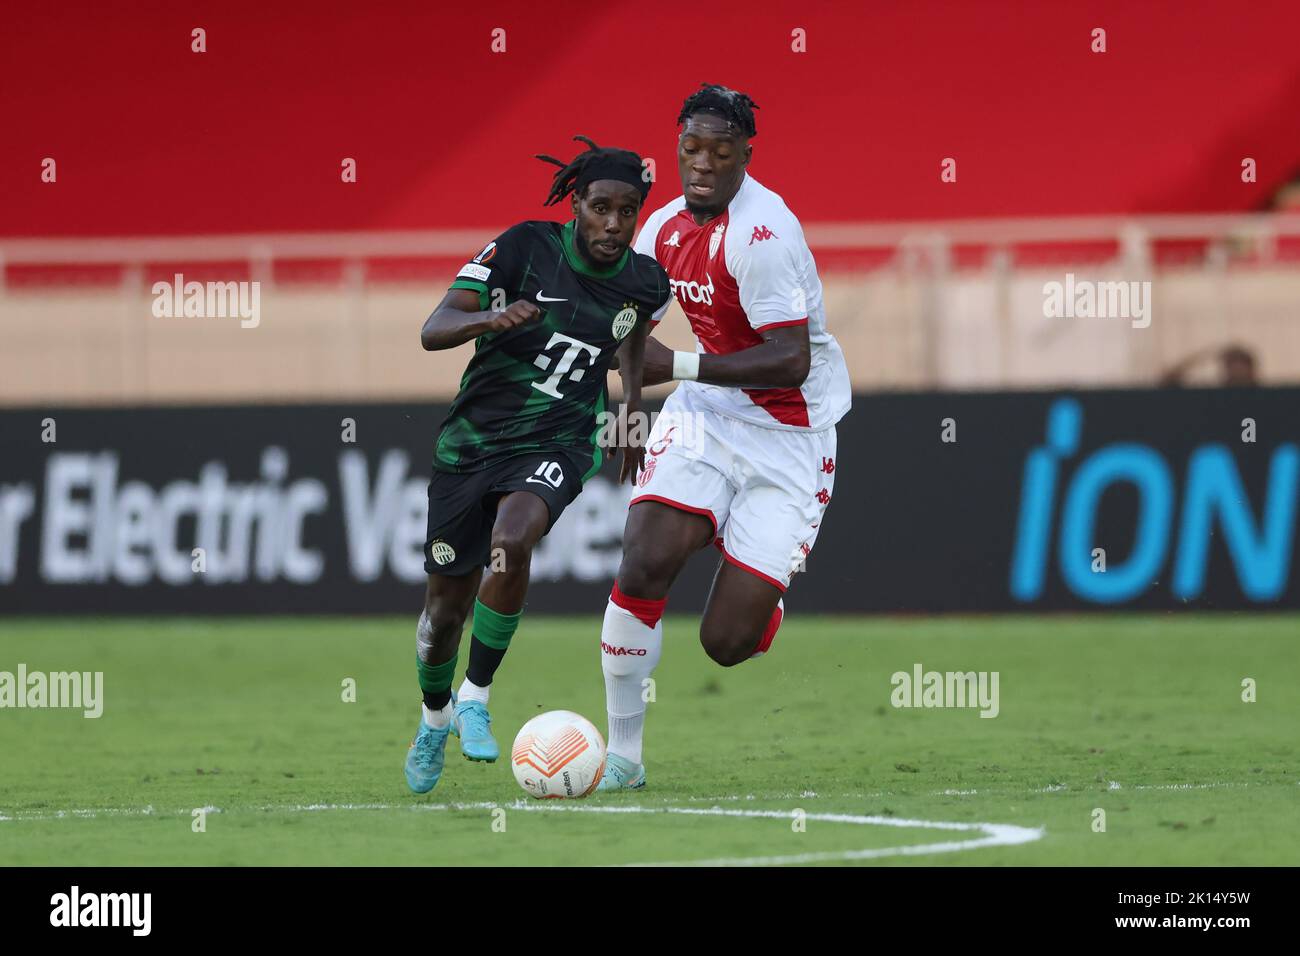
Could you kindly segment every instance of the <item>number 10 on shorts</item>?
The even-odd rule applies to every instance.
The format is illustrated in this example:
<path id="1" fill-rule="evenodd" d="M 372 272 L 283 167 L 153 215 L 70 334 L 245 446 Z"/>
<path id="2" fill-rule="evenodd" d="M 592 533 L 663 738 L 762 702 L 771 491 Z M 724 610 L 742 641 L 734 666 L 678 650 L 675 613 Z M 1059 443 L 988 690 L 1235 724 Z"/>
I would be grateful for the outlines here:
<path id="1" fill-rule="evenodd" d="M 559 462 L 551 461 L 543 461 L 538 467 L 532 476 L 526 479 L 526 483 L 538 482 L 546 484 L 553 488 L 558 489 L 563 481 L 564 477 L 563 469 Z"/>

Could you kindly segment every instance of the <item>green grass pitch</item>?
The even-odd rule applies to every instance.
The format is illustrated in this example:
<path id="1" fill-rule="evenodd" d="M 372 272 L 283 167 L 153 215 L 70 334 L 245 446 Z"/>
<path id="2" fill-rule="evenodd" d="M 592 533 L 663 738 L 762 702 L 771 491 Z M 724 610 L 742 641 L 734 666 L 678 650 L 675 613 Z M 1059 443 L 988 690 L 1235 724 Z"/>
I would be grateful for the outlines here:
<path id="1" fill-rule="evenodd" d="M 392 618 L 60 620 L 0 620 L 0 671 L 103 671 L 105 713 L 96 720 L 68 710 L 0 710 L 0 865 L 296 864 L 610 864 L 708 861 L 849 862 L 874 865 L 1131 865 L 1294 864 L 1299 860 L 1300 618 L 1290 615 L 867 618 L 802 616 L 794 612 L 767 657 L 728 670 L 712 665 L 698 645 L 695 618 L 667 618 L 664 654 L 647 720 L 647 789 L 572 801 L 532 801 L 516 786 L 506 758 L 491 766 L 466 762 L 452 738 L 441 784 L 425 797 L 408 793 L 401 768 L 418 717 L 413 614 Z M 545 709 L 575 709 L 605 729 L 597 618 L 526 617 L 492 690 L 493 727 L 505 752 L 523 721 Z M 999 672 L 1000 714 L 987 720 L 971 709 L 895 709 L 889 677 L 918 663 L 927 670 Z M 1014 845 L 970 824 L 998 824 L 1042 832 Z M 1242 702 L 1244 678 L 1257 681 L 1257 701 Z M 356 702 L 342 700 L 344 679 L 356 680 Z M 194 809 L 207 808 L 203 833 L 194 831 Z"/>

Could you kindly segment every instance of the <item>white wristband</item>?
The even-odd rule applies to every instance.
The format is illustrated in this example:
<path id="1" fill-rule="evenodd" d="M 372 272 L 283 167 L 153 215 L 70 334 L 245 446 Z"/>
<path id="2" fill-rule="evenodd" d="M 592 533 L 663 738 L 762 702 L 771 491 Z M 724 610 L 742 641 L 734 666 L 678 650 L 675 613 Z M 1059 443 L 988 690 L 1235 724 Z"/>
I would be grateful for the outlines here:
<path id="1" fill-rule="evenodd" d="M 698 378 L 700 359 L 700 355 L 695 352 L 673 351 L 673 367 L 672 376 L 673 380 L 689 380 L 693 381 Z"/>

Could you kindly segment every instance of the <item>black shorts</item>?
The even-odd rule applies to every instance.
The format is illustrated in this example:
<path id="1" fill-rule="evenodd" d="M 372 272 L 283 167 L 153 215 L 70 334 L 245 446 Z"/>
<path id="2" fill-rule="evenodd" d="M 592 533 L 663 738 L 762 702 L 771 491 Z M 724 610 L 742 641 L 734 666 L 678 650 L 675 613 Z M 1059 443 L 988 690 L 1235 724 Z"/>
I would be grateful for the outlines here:
<path id="1" fill-rule="evenodd" d="M 462 576 L 490 563 L 492 530 L 499 501 L 504 495 L 516 491 L 527 491 L 535 494 L 546 503 L 550 516 L 546 531 L 550 531 L 566 507 L 577 497 L 582 485 L 582 474 L 567 455 L 553 451 L 543 451 L 514 456 L 480 471 L 459 474 L 434 470 L 428 489 L 428 524 L 424 550 L 426 572 L 449 576 Z"/>

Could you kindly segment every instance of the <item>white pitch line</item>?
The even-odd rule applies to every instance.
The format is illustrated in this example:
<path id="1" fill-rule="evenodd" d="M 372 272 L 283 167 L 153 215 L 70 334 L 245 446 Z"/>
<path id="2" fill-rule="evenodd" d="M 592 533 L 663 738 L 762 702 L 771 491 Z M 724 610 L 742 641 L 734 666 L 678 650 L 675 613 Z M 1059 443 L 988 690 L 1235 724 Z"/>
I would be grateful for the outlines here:
<path id="1" fill-rule="evenodd" d="M 806 821 L 982 833 L 978 838 L 925 844 L 777 856 L 725 858 L 626 864 L 630 866 L 762 866 L 862 860 L 894 856 L 913 856 L 955 852 L 993 846 L 1011 846 L 1035 841 L 1043 837 L 1044 829 L 1005 824 L 929 821 L 871 815 L 836 813 L 805 813 Z M 652 814 L 793 820 L 793 811 L 686 807 L 645 807 L 633 805 L 606 806 L 586 804 L 518 800 L 504 803 L 486 802 L 435 804 L 391 804 L 387 803 L 341 804 L 269 805 L 249 809 L 254 812 L 381 811 L 385 810 L 434 811 L 506 808 L 529 812 L 573 812 L 619 814 Z M 0 822 L 37 821 L 61 819 L 91 819 L 102 816 L 186 816 L 190 810 L 159 813 L 150 806 L 142 808 L 112 808 L 63 810 L 50 813 L 15 811 L 16 815 L 0 814 Z M 203 807 L 209 813 L 223 813 L 219 807 Z"/>
<path id="2" fill-rule="evenodd" d="M 425 811 L 505 808 L 527 810 L 544 809 L 595 812 L 697 812 L 691 808 L 674 808 L 558 805 L 553 801 L 517 801 L 435 804 L 424 803 L 406 804 L 378 803 L 352 804 L 265 805 L 246 808 L 250 812 L 297 812 L 371 810 L 402 810 Z M 0 822 L 45 821 L 64 819 L 93 819 L 99 817 L 183 816 L 192 813 L 192 808 L 160 813 L 151 806 L 137 808 L 86 808 L 51 811 L 0 811 Z M 1072 789 L 1061 783 L 1045 787 L 1026 789 L 946 789 L 927 792 L 929 796 L 1003 796 L 1050 793 L 1093 794 L 1097 790 L 1088 787 Z M 1141 791 L 1178 791 L 1253 787 L 1255 782 L 1235 781 L 1124 786 L 1111 780 L 1107 788 L 1112 791 L 1126 789 Z M 819 799 L 866 799 L 914 796 L 897 791 L 822 794 Z M 759 799 L 753 795 L 719 795 L 687 798 L 690 802 L 718 802 Z M 761 798 L 768 801 L 796 799 L 794 793 L 783 793 Z M 209 813 L 222 813 L 220 808 L 208 806 L 200 808 Z M 740 814 L 760 815 L 767 811 L 734 811 Z M 815 797 L 811 792 L 803 792 L 800 797 Z"/>
<path id="3" fill-rule="evenodd" d="M 92 819 L 105 816 L 144 817 L 158 815 L 152 805 L 140 808 L 103 808 L 69 809 L 49 812 L 41 811 L 14 811 L 12 816 L 0 812 L 0 822 L 33 821 L 44 821 L 62 819 Z"/>
<path id="4" fill-rule="evenodd" d="M 985 847 L 1016 845 L 1040 840 L 1046 829 L 1002 824 L 929 821 L 880 816 L 833 813 L 808 813 L 803 816 L 806 821 L 885 826 L 900 828 L 982 832 L 984 836 L 975 839 L 905 846 L 760 857 L 739 857 L 626 864 L 630 866 L 761 866 L 861 860 L 895 856 L 911 856 L 955 852 Z M 608 813 L 661 813 L 683 815 L 779 819 L 792 820 L 791 811 L 725 809 L 720 807 L 706 808 L 615 806 L 519 804 L 516 809 Z"/>
<path id="5" fill-rule="evenodd" d="M 883 826 L 913 829 L 930 829 L 983 832 L 984 836 L 974 839 L 856 850 L 831 851 L 764 857 L 737 857 L 630 864 L 630 866 L 768 866 L 863 860 L 897 856 L 914 856 L 955 852 L 986 847 L 1016 845 L 1040 840 L 1045 831 L 1043 827 L 1031 828 L 1006 824 L 941 822 L 866 815 L 806 813 L 805 819 L 811 821 Z M 791 813 L 780 811 L 756 811 L 668 807 L 665 812 L 685 814 L 792 819 Z M 602 810 L 597 807 L 573 809 Z"/>
<path id="6" fill-rule="evenodd" d="M 1011 825 L 989 824 L 974 824 L 971 828 L 983 830 L 987 835 L 979 839 L 857 850 L 820 852 L 779 856 L 732 858 L 629 864 L 636 867 L 659 866 L 771 866 L 864 860 L 895 856 L 915 856 L 955 852 L 993 846 L 1006 846 L 1030 842 L 1042 838 L 1043 828 L 1033 829 Z M 877 822 L 864 817 L 862 823 Z M 924 822 L 912 821 L 916 825 Z"/>
<path id="7" fill-rule="evenodd" d="M 1253 786 L 1251 782 L 1214 782 L 1216 783 L 1188 784 L 1146 785 L 1137 785 L 1130 788 L 1136 790 L 1190 790 L 1247 787 Z M 1117 783 L 1112 789 L 1122 789 Z"/>

